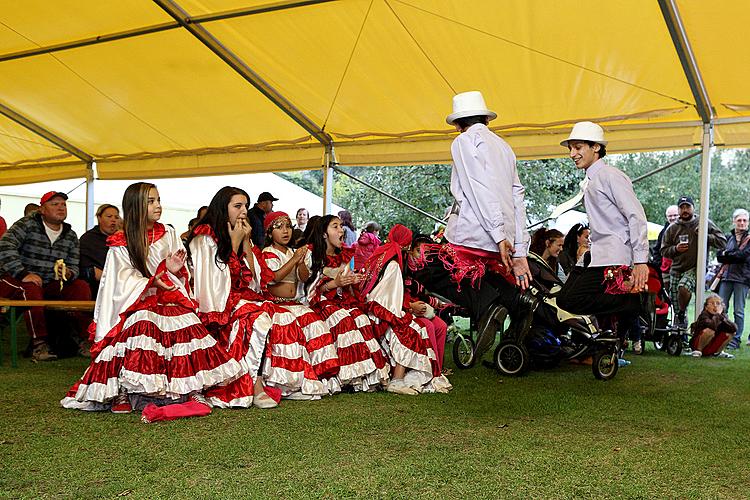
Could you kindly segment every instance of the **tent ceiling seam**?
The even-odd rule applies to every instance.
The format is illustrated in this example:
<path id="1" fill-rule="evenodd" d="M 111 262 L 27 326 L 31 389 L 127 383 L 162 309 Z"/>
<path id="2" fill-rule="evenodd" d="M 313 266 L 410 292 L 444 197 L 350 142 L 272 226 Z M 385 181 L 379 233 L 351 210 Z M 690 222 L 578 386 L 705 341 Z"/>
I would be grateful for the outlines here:
<path id="1" fill-rule="evenodd" d="M 367 20 L 371 11 L 374 0 L 370 0 L 369 5 L 364 17 L 358 33 L 341 77 L 325 119 L 322 128 L 325 129 L 340 92 L 340 90 L 346 77 L 355 52 L 357 48 Z"/>
<path id="2" fill-rule="evenodd" d="M 417 10 L 431 15 L 449 22 L 477 32 L 531 52 L 596 75 L 657 95 L 661 97 L 675 101 L 685 105 L 694 106 L 695 104 L 631 82 L 622 79 L 584 66 L 562 58 L 500 36 L 450 18 L 417 6 L 411 4 L 403 0 L 393 0 Z"/>
<path id="3" fill-rule="evenodd" d="M 176 20 L 180 25 L 243 78 L 322 144 L 327 145 L 332 142 L 332 138 L 323 130 L 266 81 L 239 57 L 232 52 L 224 45 L 202 25 L 189 23 L 187 14 L 174 0 L 153 0 L 156 4 Z"/>
<path id="4" fill-rule="evenodd" d="M 136 37 L 176 29 L 182 27 L 179 22 L 172 21 L 164 23 L 107 34 L 51 45 L 4 54 L 0 54 L 0 62 L 31 57 L 61 51 Z M 186 16 L 185 20 L 189 23 L 202 23 L 248 16 L 276 11 L 287 10 L 295 8 L 330 2 L 335 0 L 305 0 L 307 1 L 278 2 L 257 6 L 252 8 L 238 9 L 193 17 Z M 0 22 L 0 24 L 24 38 L 28 39 L 6 24 Z"/>
<path id="5" fill-rule="evenodd" d="M 453 85 L 449 81 L 446 76 L 442 73 L 435 62 L 430 57 L 422 46 L 408 28 L 405 23 L 395 11 L 389 0 L 384 0 L 389 9 L 396 19 L 412 40 L 423 55 L 429 62 L 454 94 L 458 93 L 457 92 Z"/>

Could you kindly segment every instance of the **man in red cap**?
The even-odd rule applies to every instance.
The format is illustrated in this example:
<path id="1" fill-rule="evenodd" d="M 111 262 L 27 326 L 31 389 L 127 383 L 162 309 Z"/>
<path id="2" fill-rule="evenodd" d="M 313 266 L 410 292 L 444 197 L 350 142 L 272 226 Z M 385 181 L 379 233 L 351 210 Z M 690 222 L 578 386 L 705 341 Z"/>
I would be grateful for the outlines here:
<path id="1" fill-rule="evenodd" d="M 39 211 L 14 223 L 0 241 L 0 297 L 27 300 L 57 299 L 62 300 L 91 300 L 91 292 L 86 282 L 79 279 L 79 242 L 76 234 L 64 220 L 67 216 L 66 193 L 51 191 L 41 197 Z M 26 314 L 26 324 L 32 343 L 32 356 L 34 361 L 45 361 L 57 359 L 57 355 L 53 353 L 48 342 L 48 323 L 45 319 L 44 308 L 32 306 Z M 86 328 L 90 320 L 85 314 L 76 314 L 76 322 L 78 327 L 80 354 L 88 355 Z M 57 325 L 68 323 L 64 320 L 51 323 Z"/>

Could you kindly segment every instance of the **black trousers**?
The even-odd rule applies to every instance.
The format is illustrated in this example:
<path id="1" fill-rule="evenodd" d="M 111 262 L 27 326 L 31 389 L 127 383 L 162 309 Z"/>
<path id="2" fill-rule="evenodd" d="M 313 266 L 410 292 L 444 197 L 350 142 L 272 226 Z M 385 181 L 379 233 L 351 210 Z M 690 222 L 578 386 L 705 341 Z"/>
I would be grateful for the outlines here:
<path id="1" fill-rule="evenodd" d="M 467 279 L 462 282 L 459 288 L 438 258 L 434 258 L 426 267 L 414 273 L 416 279 L 424 285 L 427 290 L 438 294 L 468 310 L 475 321 L 479 320 L 492 304 L 500 303 L 508 310 L 512 317 L 519 307 L 520 290 L 506 281 L 503 277 L 487 271 L 476 286 L 472 286 L 471 281 Z"/>
<path id="2" fill-rule="evenodd" d="M 604 275 L 605 267 L 585 267 L 575 266 L 557 297 L 557 305 L 566 311 L 576 314 L 602 315 L 607 314 L 638 314 L 641 307 L 640 294 L 631 293 L 625 294 L 605 294 Z"/>

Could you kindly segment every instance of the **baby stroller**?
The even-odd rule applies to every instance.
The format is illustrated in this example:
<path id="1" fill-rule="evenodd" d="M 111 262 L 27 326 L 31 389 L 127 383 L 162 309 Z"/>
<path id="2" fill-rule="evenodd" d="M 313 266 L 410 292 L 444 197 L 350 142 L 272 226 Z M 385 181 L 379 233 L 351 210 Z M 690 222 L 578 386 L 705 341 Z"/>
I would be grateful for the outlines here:
<path id="1" fill-rule="evenodd" d="M 610 331 L 601 331 L 592 316 L 571 314 L 557 307 L 555 295 L 561 284 L 547 264 L 536 256 L 540 261 L 535 263 L 550 274 L 555 285 L 551 290 L 537 280 L 533 280 L 523 297 L 532 313 L 530 326 L 504 329 L 504 322 L 509 312 L 501 305 L 493 305 L 477 324 L 476 342 L 472 331 L 467 335 L 458 334 L 454 342 L 453 351 L 454 360 L 459 368 L 467 368 L 473 365 L 494 342 L 497 332 L 501 332 L 501 339 L 494 352 L 493 359 L 495 367 L 502 373 L 508 376 L 522 375 L 532 367 L 551 367 L 563 360 L 582 359 L 592 356 L 592 371 L 595 377 L 602 380 L 608 380 L 614 377 L 618 370 L 618 337 Z"/>
<path id="2" fill-rule="evenodd" d="M 648 290 L 653 294 L 654 302 L 651 316 L 645 320 L 641 317 L 642 327 L 642 347 L 645 351 L 646 341 L 651 341 L 657 350 L 663 350 L 673 356 L 679 356 L 688 342 L 688 329 L 681 325 L 675 320 L 676 315 L 669 296 L 664 288 L 661 271 L 649 264 Z"/>

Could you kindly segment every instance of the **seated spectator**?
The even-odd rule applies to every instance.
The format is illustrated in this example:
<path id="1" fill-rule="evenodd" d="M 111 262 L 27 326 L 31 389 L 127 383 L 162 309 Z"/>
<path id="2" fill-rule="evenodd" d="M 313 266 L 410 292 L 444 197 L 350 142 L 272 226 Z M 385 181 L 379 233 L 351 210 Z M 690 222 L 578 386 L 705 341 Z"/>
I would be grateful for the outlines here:
<path id="1" fill-rule="evenodd" d="M 188 224 L 188 229 L 180 235 L 180 238 L 184 245 L 186 245 L 188 240 L 189 236 L 199 220 L 198 216 L 195 218 L 191 219 Z"/>
<path id="2" fill-rule="evenodd" d="M 0 297 L 27 300 L 59 299 L 66 300 L 91 300 L 91 292 L 87 283 L 79 278 L 79 243 L 76 234 L 65 221 L 67 214 L 66 201 L 68 197 L 65 193 L 52 191 L 41 197 L 39 212 L 21 219 L 12 225 L 0 242 Z M 31 337 L 32 355 L 34 361 L 45 361 L 57 359 L 48 342 L 48 329 L 68 322 L 63 318 L 48 324 L 43 307 L 31 307 L 25 316 L 27 329 Z M 90 319 L 86 314 L 77 313 L 79 353 L 84 356 L 88 355 L 87 329 Z"/>
<path id="3" fill-rule="evenodd" d="M 293 248 L 299 248 L 304 243 L 304 233 L 309 220 L 309 211 L 305 208 L 299 208 L 296 214 L 296 224 L 293 229 L 290 246 Z"/>
<path id="4" fill-rule="evenodd" d="M 558 258 L 560 266 L 566 277 L 576 265 L 583 257 L 590 247 L 590 243 L 589 239 L 590 231 L 587 225 L 578 223 L 574 225 L 567 234 L 564 240 L 563 249 Z"/>
<path id="5" fill-rule="evenodd" d="M 711 294 L 705 299 L 704 308 L 696 320 L 691 326 L 692 337 L 690 343 L 693 357 L 714 356 L 725 358 L 735 358 L 723 350 L 732 339 L 737 329 L 736 325 L 729 320 L 724 310 L 724 305 L 721 298 L 715 294 Z"/>
<path id="6" fill-rule="evenodd" d="M 367 259 L 381 244 L 381 241 L 378 236 L 381 229 L 381 226 L 376 222 L 372 221 L 367 223 L 358 240 L 354 256 L 354 263 L 355 269 L 362 269 Z"/>
<path id="7" fill-rule="evenodd" d="M 530 245 L 530 249 L 528 262 L 532 276 L 538 283 L 551 290 L 553 286 L 562 284 L 560 277 L 560 267 L 557 259 L 561 252 L 563 247 L 564 236 L 560 231 L 553 229 L 540 228 L 533 234 Z"/>
<path id="8" fill-rule="evenodd" d="M 24 217 L 26 217 L 35 213 L 39 210 L 40 206 L 34 203 L 30 203 L 25 206 L 24 211 Z"/>
<path id="9" fill-rule="evenodd" d="M 352 247 L 357 240 L 356 229 L 353 223 L 352 216 L 350 212 L 346 210 L 338 211 L 338 217 L 342 222 L 342 226 L 344 230 L 344 244 L 348 247 Z"/>
<path id="10" fill-rule="evenodd" d="M 120 219 L 119 210 L 115 205 L 105 204 L 99 207 L 96 214 L 98 224 L 81 236 L 80 241 L 80 277 L 89 283 L 93 299 L 97 296 L 98 289 L 108 250 L 106 239 L 117 231 L 118 221 Z"/>

